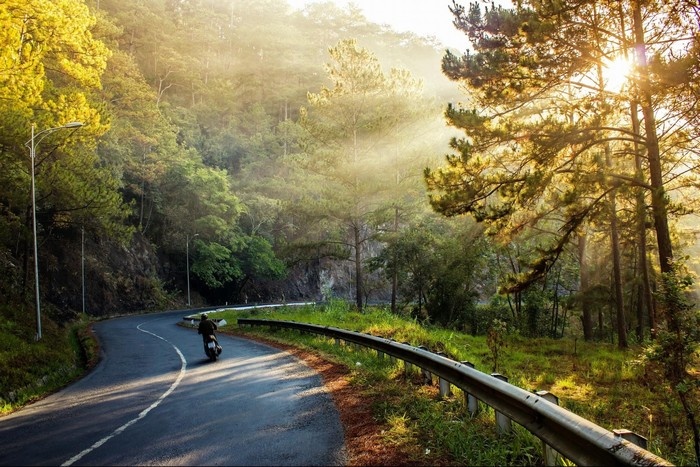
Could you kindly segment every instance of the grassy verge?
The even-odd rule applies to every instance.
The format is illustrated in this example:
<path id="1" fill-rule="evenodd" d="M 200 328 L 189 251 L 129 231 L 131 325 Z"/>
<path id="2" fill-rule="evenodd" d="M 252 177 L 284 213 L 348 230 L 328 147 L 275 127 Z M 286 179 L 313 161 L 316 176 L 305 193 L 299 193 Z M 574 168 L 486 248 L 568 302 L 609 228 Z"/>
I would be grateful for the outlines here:
<path id="1" fill-rule="evenodd" d="M 495 371 L 508 376 L 510 383 L 530 391 L 546 390 L 559 397 L 561 406 L 609 430 L 625 428 L 647 438 L 650 451 L 678 465 L 694 464 L 691 436 L 674 397 L 637 362 L 641 347 L 622 351 L 604 343 L 587 343 L 575 340 L 529 339 L 507 335 L 496 363 L 485 337 L 476 337 L 436 328 L 424 327 L 381 310 L 357 314 L 336 303 L 327 308 L 311 307 L 264 308 L 242 311 L 228 310 L 215 313 L 213 317 L 223 318 L 233 325 L 237 318 L 248 317 L 289 320 L 329 326 L 368 333 L 446 353 L 449 357 L 459 361 L 471 361 L 480 370 L 487 373 Z M 328 358 L 341 362 L 352 370 L 353 382 L 359 390 L 382 401 L 373 408 L 376 418 L 392 427 L 385 435 L 398 442 L 417 441 L 426 450 L 446 455 L 458 462 L 481 465 L 536 465 L 542 463 L 539 441 L 518 426 L 512 438 L 499 438 L 495 432 L 492 409 L 471 420 L 464 407 L 463 396 L 457 389 L 452 397 L 441 399 L 435 386 L 422 386 L 419 374 L 406 378 L 402 367 L 376 358 L 375 354 L 349 346 L 338 346 L 326 338 L 289 331 L 272 331 L 262 327 L 255 329 L 235 330 L 315 350 Z"/>
<path id="2" fill-rule="evenodd" d="M 59 327 L 47 315 L 42 320 L 42 340 L 34 342 L 36 331 L 34 320 L 21 319 L 31 315 L 27 310 L 5 307 L 0 309 L 0 316 L 5 319 L 0 320 L 0 376 L 0 415 L 5 415 L 63 387 L 79 378 L 96 363 L 99 355 L 97 344 L 90 332 L 88 319 L 81 319 L 68 326 Z"/>

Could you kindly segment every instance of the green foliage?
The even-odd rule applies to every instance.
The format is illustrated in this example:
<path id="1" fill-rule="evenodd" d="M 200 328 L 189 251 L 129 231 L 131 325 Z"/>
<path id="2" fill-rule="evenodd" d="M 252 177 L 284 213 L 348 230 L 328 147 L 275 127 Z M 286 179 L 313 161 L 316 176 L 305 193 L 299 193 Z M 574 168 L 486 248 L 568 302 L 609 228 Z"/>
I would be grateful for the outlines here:
<path id="1" fill-rule="evenodd" d="M 454 230 L 450 229 L 446 231 L 437 243 L 437 250 L 434 254 L 434 268 L 430 285 L 427 292 L 427 302 L 426 306 L 428 314 L 435 323 L 460 329 L 466 327 L 478 312 L 477 303 L 481 296 L 479 285 L 484 284 L 483 273 L 488 252 L 485 244 L 480 239 L 481 230 L 468 223 L 453 225 Z"/>
<path id="2" fill-rule="evenodd" d="M 193 242 L 193 248 L 196 253 L 194 259 L 191 270 L 194 275 L 203 281 L 206 286 L 212 289 L 222 289 L 234 283 L 243 283 L 247 280 L 272 279 L 278 279 L 284 276 L 286 269 L 284 264 L 275 255 L 269 242 L 264 237 L 240 235 L 242 236 L 232 238 L 225 244 L 212 241 L 208 242 L 198 239 Z"/>
<path id="3" fill-rule="evenodd" d="M 425 170 L 432 208 L 447 216 L 466 214 L 485 224 L 488 233 L 504 245 L 525 236 L 535 238 L 531 257 L 519 262 L 502 291 L 516 294 L 546 282 L 551 284 L 557 263 L 578 244 L 581 264 L 591 253 L 582 248 L 582 241 L 591 241 L 590 250 L 616 251 L 620 242 L 641 250 L 648 241 L 647 206 L 652 206 L 661 271 L 668 272 L 668 261 L 673 260 L 669 219 L 686 214 L 669 203 L 672 198 L 689 202 L 696 197 L 683 190 L 681 178 L 694 179 L 695 174 L 669 175 L 677 162 L 690 156 L 683 141 L 685 116 L 672 131 L 660 130 L 653 117 L 668 99 L 689 112 L 689 101 L 677 94 L 673 99 L 667 94 L 668 84 L 660 80 L 668 66 L 679 71 L 697 60 L 690 48 L 677 55 L 672 49 L 685 43 L 687 34 L 695 34 L 698 26 L 690 20 L 694 15 L 684 2 L 524 2 L 514 3 L 511 8 L 474 3 L 455 7 L 455 23 L 470 39 L 475 50 L 466 54 L 445 53 L 442 70 L 453 80 L 465 86 L 469 97 L 463 105 L 448 107 L 446 114 L 451 124 L 464 134 L 451 140 L 452 151 L 442 168 Z M 624 88 L 612 89 L 609 85 L 613 74 L 622 74 L 623 70 L 606 70 L 607 63 L 627 57 L 632 36 L 645 47 L 636 47 L 636 71 L 625 75 Z M 625 269 L 628 277 L 638 276 L 640 270 L 647 270 L 646 255 L 614 256 L 615 270 Z M 624 346 L 623 299 L 616 293 L 619 343 Z M 535 336 L 541 323 L 531 307 L 524 330 Z M 628 303 L 642 303 L 642 290 L 655 288 L 648 281 L 632 293 Z M 587 303 L 584 327 L 586 338 L 593 337 Z M 658 41 L 657 23 L 664 23 L 663 40 Z M 618 273 L 612 291 L 624 289 Z M 646 143 L 629 142 L 630 135 L 643 139 Z M 547 331 L 553 335 L 559 332 L 555 324 Z M 651 72 L 646 62 L 659 62 Z M 637 318 L 641 330 L 644 320 Z"/>
<path id="4" fill-rule="evenodd" d="M 379 254 L 369 261 L 370 270 L 383 270 L 389 279 L 396 274 L 400 293 L 404 300 L 416 308 L 412 313 L 415 316 L 421 316 L 423 312 L 422 308 L 425 294 L 429 288 L 439 264 L 434 254 L 436 247 L 436 234 L 425 228 L 412 228 L 398 233 L 389 242 L 388 246 Z"/>
<path id="5" fill-rule="evenodd" d="M 345 300 L 339 299 L 331 296 L 327 298 L 324 308 L 325 313 L 329 315 L 330 320 L 334 322 L 340 320 L 350 312 L 350 308 L 349 303 Z"/>
<path id="6" fill-rule="evenodd" d="M 486 340 L 487 345 L 491 354 L 492 366 L 492 372 L 497 372 L 499 365 L 499 359 L 502 355 L 503 351 L 507 345 L 506 337 L 508 331 L 506 322 L 500 320 L 494 319 L 487 331 Z"/>
<path id="7" fill-rule="evenodd" d="M 664 320 L 657 331 L 657 338 L 646 350 L 644 361 L 648 364 L 650 371 L 663 375 L 663 380 L 678 398 L 688 424 L 694 432 L 696 462 L 700 462 L 700 427 L 696 418 L 700 410 L 700 379 L 697 373 L 697 369 L 700 362 L 700 310 L 689 299 L 688 294 L 693 279 L 683 271 L 682 265 L 675 263 L 673 272 L 662 276 L 662 287 L 659 293 L 662 306 Z"/>
<path id="8" fill-rule="evenodd" d="M 344 24 L 342 36 L 368 39 L 388 60 L 426 71 L 424 63 L 439 56 L 432 43 L 413 36 L 398 34 L 368 22 L 356 9 L 316 9 L 317 19 L 285 10 L 270 20 L 269 5 L 253 1 L 204 1 L 199 9 L 188 2 L 175 3 L 103 0 L 90 6 L 75 0 L 57 2 L 12 0 L 0 6 L 2 57 L 7 73 L 1 73 L 0 131 L 0 240 L 19 264 L 30 264 L 27 246 L 30 242 L 29 173 L 24 144 L 32 122 L 39 131 L 75 120 L 86 124 L 76 132 L 51 135 L 38 147 L 37 182 L 40 241 L 50 248 L 71 237 L 80 224 L 89 236 L 107 236 L 125 245 L 137 230 L 159 250 L 165 271 L 175 276 L 161 278 L 170 287 L 179 288 L 179 265 L 188 234 L 230 249 L 235 264 L 218 278 L 209 266 L 195 285 L 220 285 L 234 277 L 241 281 L 279 278 L 284 274 L 283 253 L 290 264 L 304 257 L 310 238 L 323 241 L 334 258 L 346 257 L 349 248 L 334 242 L 348 238 L 332 214 L 316 225 L 299 215 L 319 191 L 287 163 L 289 157 L 308 148 L 308 134 L 298 123 L 300 106 L 308 101 L 308 89 L 321 89 L 324 83 L 322 57 L 329 44 L 342 40 L 336 24 Z M 371 98 L 376 114 L 362 125 L 375 142 L 391 128 L 402 142 L 379 146 L 365 161 L 378 160 L 390 145 L 396 154 L 407 153 L 407 124 L 416 122 L 421 82 L 397 67 L 383 73 L 376 57 L 365 56 L 382 78 Z M 372 223 L 380 223 L 387 204 L 384 198 L 368 217 Z M 114 270 L 102 282 L 128 284 Z M 337 59 L 351 51 L 339 46 L 331 56 Z M 342 83 L 348 68 L 331 73 Z M 328 236 L 314 236 L 329 227 Z M 438 69 L 428 72 L 442 80 Z M 329 198 L 324 209 L 337 203 Z M 375 165 L 367 173 L 380 174 Z M 338 204 L 337 215 L 348 206 Z"/>
<path id="9" fill-rule="evenodd" d="M 130 232 L 122 223 L 128 211 L 118 192 L 119 182 L 112 172 L 104 167 L 94 153 L 95 140 L 108 131 L 108 123 L 103 121 L 96 95 L 111 51 L 92 35 L 97 21 L 83 3 L 76 1 L 51 2 L 40 0 L 27 2 L 5 2 L 0 9 L 0 21 L 4 32 L 0 37 L 4 56 L 2 62 L 9 72 L 0 72 L 0 125 L 2 136 L 0 143 L 0 163 L 9 170 L 0 175 L 0 204 L 4 206 L 0 224 L 22 238 L 25 234 L 17 221 L 24 218 L 30 204 L 29 193 L 28 164 L 35 164 L 36 178 L 37 220 L 41 223 L 40 234 L 72 224 L 86 224 L 92 229 L 123 240 L 128 239 Z M 77 121 L 85 124 L 78 130 L 63 129 L 55 134 L 52 129 Z M 28 159 L 32 125 L 34 129 L 35 160 Z"/>
<path id="10" fill-rule="evenodd" d="M 271 245 L 268 240 L 260 236 L 245 236 L 242 240 L 242 244 L 239 255 L 242 265 L 242 269 L 247 276 L 252 279 L 279 279 L 283 277 L 286 271 L 285 264 L 276 257 Z"/>
<path id="11" fill-rule="evenodd" d="M 32 310 L 24 308 L 19 309 L 6 305 L 0 305 L 0 372 L 4 376 L 0 380 L 0 414 L 6 414 L 64 386 L 78 378 L 90 367 L 96 363 L 98 355 L 94 340 L 88 335 L 88 320 L 79 320 L 67 326 L 58 326 L 50 318 L 50 307 L 45 308 L 42 323 L 42 339 L 38 342 L 34 342 L 35 330 L 35 321 L 26 318 L 31 315 Z"/>
<path id="12" fill-rule="evenodd" d="M 394 69 L 385 74 L 377 57 L 353 38 L 340 41 L 328 49 L 332 61 L 326 65 L 326 71 L 333 87 L 323 86 L 318 93 L 308 93 L 308 106 L 300 109 L 300 124 L 307 133 L 303 155 L 296 158 L 297 167 L 305 173 L 315 176 L 319 183 L 308 191 L 311 203 L 306 208 L 309 223 L 323 219 L 332 223 L 331 232 L 342 232 L 341 241 L 354 252 L 356 306 L 361 310 L 367 288 L 364 267 L 364 253 L 377 235 L 378 228 L 388 221 L 387 217 L 399 196 L 387 189 L 386 178 L 393 178 L 398 167 L 406 162 L 406 157 L 395 160 L 384 156 L 388 152 L 394 150 L 405 129 L 418 122 L 428 120 L 417 112 L 427 102 L 421 94 L 422 84 L 405 70 Z M 326 233 L 320 243 L 330 243 L 334 240 Z"/>
<path id="13" fill-rule="evenodd" d="M 230 248 L 215 242 L 206 243 L 201 241 L 196 241 L 197 260 L 193 263 L 192 270 L 193 274 L 202 279 L 207 286 L 213 288 L 220 288 L 234 280 L 243 276 L 243 272 L 240 266 L 235 260 Z"/>
<path id="14" fill-rule="evenodd" d="M 477 303 L 484 291 L 478 287 L 488 282 L 483 272 L 489 256 L 488 248 L 480 236 L 480 230 L 470 221 L 461 222 L 456 220 L 452 222 L 427 217 L 424 222 L 416 223 L 383 238 L 387 241 L 387 247 L 369 262 L 370 270 L 382 270 L 388 279 L 396 275 L 400 298 L 411 311 L 411 315 L 422 320 L 460 329 L 469 327 L 476 330 Z"/>
<path id="15" fill-rule="evenodd" d="M 466 329 L 473 335 L 486 335 L 491 324 L 495 321 L 502 321 L 507 323 L 512 321 L 511 307 L 505 295 L 496 294 L 491 296 L 489 302 L 484 304 L 480 304 L 474 312 L 469 318 Z M 516 325 L 512 324 L 513 327 L 517 329 Z"/>

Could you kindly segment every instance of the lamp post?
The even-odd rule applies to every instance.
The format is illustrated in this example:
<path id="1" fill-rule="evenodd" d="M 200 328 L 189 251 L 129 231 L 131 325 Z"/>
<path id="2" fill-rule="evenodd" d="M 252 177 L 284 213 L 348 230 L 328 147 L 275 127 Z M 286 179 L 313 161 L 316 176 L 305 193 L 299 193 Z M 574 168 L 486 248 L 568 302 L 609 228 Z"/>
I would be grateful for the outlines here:
<path id="1" fill-rule="evenodd" d="M 37 234 L 36 209 L 35 178 L 35 167 L 36 147 L 45 137 L 54 132 L 61 129 L 77 128 L 83 126 L 83 122 L 71 122 L 62 126 L 45 129 L 35 134 L 35 125 L 32 123 L 31 132 L 31 139 L 24 144 L 30 149 L 31 169 L 31 183 L 32 205 L 33 227 L 33 238 L 34 260 L 36 313 L 37 328 L 36 341 L 40 340 L 42 336 L 41 327 L 40 293 L 39 286 L 38 259 Z"/>
<path id="2" fill-rule="evenodd" d="M 190 295 L 190 290 L 189 267 L 189 241 L 190 239 L 188 233 L 186 236 L 186 266 L 187 274 L 186 272 L 187 278 L 187 307 L 191 306 Z M 192 236 L 192 240 L 193 239 L 199 235 L 200 234 L 195 234 Z"/>
<path id="3" fill-rule="evenodd" d="M 85 265 L 84 242 L 84 226 L 81 226 L 81 280 L 82 288 L 81 286 L 82 292 L 82 310 L 83 316 L 85 313 Z"/>

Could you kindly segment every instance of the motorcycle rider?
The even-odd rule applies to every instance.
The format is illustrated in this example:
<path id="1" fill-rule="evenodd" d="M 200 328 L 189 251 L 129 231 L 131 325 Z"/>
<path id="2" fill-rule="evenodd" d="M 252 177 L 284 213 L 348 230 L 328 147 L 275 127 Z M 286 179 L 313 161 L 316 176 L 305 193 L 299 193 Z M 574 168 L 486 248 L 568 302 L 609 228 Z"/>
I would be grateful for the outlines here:
<path id="1" fill-rule="evenodd" d="M 215 336 L 215 332 L 218 328 L 215 322 L 209 319 L 206 313 L 202 313 L 200 318 L 200 322 L 198 328 L 198 334 L 202 335 L 205 345 L 207 340 L 208 336 Z M 217 353 L 220 354 L 222 350 L 221 346 L 218 345 L 218 341 L 216 341 L 217 349 Z"/>

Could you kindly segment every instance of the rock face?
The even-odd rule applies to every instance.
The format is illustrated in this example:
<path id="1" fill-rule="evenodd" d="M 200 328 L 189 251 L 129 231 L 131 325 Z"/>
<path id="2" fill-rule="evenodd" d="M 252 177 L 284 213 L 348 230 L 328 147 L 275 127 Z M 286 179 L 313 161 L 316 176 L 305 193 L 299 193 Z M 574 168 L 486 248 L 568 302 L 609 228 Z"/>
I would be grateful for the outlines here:
<path id="1" fill-rule="evenodd" d="M 298 264 L 289 269 L 286 277 L 281 280 L 247 282 L 241 290 L 239 299 L 241 303 L 298 301 L 324 301 L 330 296 L 351 299 L 354 292 L 352 275 L 349 275 L 349 270 L 336 262 L 328 260 L 322 260 Z"/>
<path id="2" fill-rule="evenodd" d="M 134 311 L 161 309 L 169 304 L 160 279 L 159 263 L 151 245 L 142 235 L 134 234 L 130 245 L 124 246 L 107 239 L 85 238 L 84 253 L 73 246 L 79 241 L 55 240 L 51 251 L 45 252 L 42 262 L 46 268 L 40 281 L 46 298 L 60 308 L 81 311 L 83 304 L 83 280 L 82 267 L 84 259 L 85 310 L 89 314 L 95 316 Z M 69 250 L 66 245 L 73 245 Z"/>
<path id="3" fill-rule="evenodd" d="M 82 251 L 80 233 L 76 237 L 54 238 L 39 248 L 41 299 L 55 306 L 52 312 L 59 322 L 68 320 L 83 310 L 83 298 L 86 313 L 93 316 L 103 316 L 123 313 L 182 308 L 187 307 L 186 277 L 184 264 L 172 263 L 173 258 L 162 252 L 158 253 L 149 241 L 139 233 L 134 234 L 130 244 L 126 246 L 105 238 L 85 238 Z M 321 301 L 336 297 L 354 302 L 354 266 L 348 262 L 326 259 L 299 263 L 289 268 L 287 276 L 280 280 L 249 280 L 226 289 L 213 291 L 204 289 L 195 277 L 191 277 L 191 303 L 193 307 L 212 305 L 305 301 Z M 386 283 L 380 278 L 368 274 L 366 284 L 368 293 L 364 300 L 388 300 L 389 294 Z M 2 269 L 9 270 L 11 265 L 16 271 L 22 268 L 7 262 Z M 15 290 L 21 281 L 15 280 Z"/>

